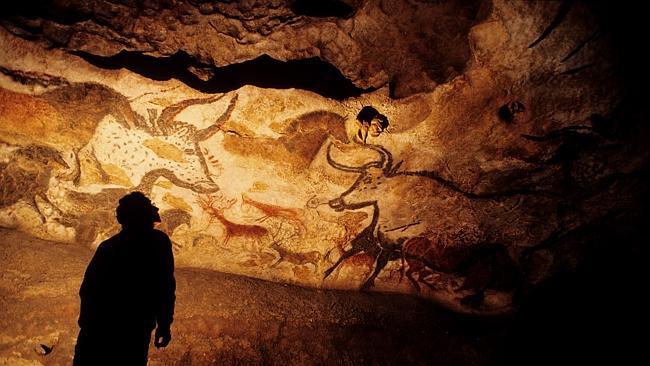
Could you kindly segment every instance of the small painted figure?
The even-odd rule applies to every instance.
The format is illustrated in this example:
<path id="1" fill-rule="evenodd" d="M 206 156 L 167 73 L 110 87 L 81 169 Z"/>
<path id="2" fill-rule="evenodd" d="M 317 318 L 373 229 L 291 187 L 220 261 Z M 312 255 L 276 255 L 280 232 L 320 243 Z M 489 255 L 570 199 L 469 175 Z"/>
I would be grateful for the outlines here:
<path id="1" fill-rule="evenodd" d="M 389 127 L 388 118 L 371 106 L 366 106 L 361 109 L 356 118 L 355 125 L 356 131 L 353 140 L 366 144 L 368 135 L 372 137 L 377 137 Z"/>

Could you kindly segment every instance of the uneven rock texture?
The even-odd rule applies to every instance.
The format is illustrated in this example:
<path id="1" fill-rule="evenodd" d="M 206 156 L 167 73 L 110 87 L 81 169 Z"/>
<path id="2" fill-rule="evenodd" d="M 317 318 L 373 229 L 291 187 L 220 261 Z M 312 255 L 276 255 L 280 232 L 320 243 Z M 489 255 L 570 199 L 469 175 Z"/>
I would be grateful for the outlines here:
<path id="1" fill-rule="evenodd" d="M 545 365 L 562 362 L 627 364 L 636 362 L 645 350 L 641 318 L 646 309 L 641 292 L 645 272 L 638 254 L 617 254 L 606 270 L 598 266 L 603 260 L 591 259 L 581 270 L 555 277 L 530 295 L 515 314 L 488 318 L 454 314 L 436 305 L 405 295 L 329 290 L 318 290 L 193 268 L 177 268 L 177 301 L 172 343 L 164 350 L 150 349 L 150 365 L 364 365 L 368 364 L 387 365 Z M 0 365 L 70 365 L 78 330 L 76 323 L 79 307 L 78 288 L 92 251 L 78 246 L 41 240 L 13 230 L 0 229 L 0 264 L 3 268 L 0 278 Z"/>
<path id="2" fill-rule="evenodd" d="M 295 365 L 318 364 L 346 365 L 355 364 L 428 364 L 434 360 L 447 364 L 468 365 L 489 365 L 497 361 L 505 327 L 494 321 L 478 322 L 451 314 L 435 306 L 406 296 L 336 291 L 324 291 L 279 284 L 204 270 L 187 268 L 177 270 L 177 301 L 172 344 L 164 350 L 151 349 L 149 365 Z M 47 242 L 3 229 L 0 255 L 3 271 L 0 286 L 3 315 L 0 319 L 0 364 L 15 365 L 70 365 L 77 333 L 76 321 L 79 305 L 77 291 L 92 251 L 67 244 Z M 53 350 L 46 356 L 42 344 Z"/>
<path id="3" fill-rule="evenodd" d="M 36 40 L 48 46 L 100 56 L 110 57 L 124 51 L 142 53 L 154 56 L 169 56 L 181 53 L 189 54 L 195 61 L 191 69 L 200 79 L 211 78 L 202 71 L 208 66 L 220 67 L 255 59 L 263 55 L 284 61 L 317 57 L 335 66 L 344 76 L 362 89 L 377 88 L 391 82 L 395 96 L 404 96 L 431 90 L 438 83 L 445 82 L 465 69 L 470 57 L 467 35 L 471 26 L 486 16 L 490 4 L 480 1 L 408 2 L 397 0 L 369 1 L 330 1 L 320 2 L 277 0 L 265 1 L 156 1 L 132 2 L 91 0 L 57 1 L 42 2 L 28 1 L 15 6 L 4 15 L 3 27 L 20 36 Z"/>
<path id="4" fill-rule="evenodd" d="M 118 198 L 131 190 L 143 190 L 161 209 L 162 227 L 173 239 L 177 264 L 318 288 L 378 290 L 417 294 L 460 312 L 490 314 L 506 312 L 536 287 L 591 263 L 614 270 L 625 267 L 612 259 L 633 258 L 646 240 L 649 152 L 645 90 L 647 70 L 638 57 L 638 10 L 585 1 L 539 2 L 386 1 L 334 1 L 324 8 L 306 1 L 182 2 L 76 1 L 24 2 L 2 14 L 0 36 L 0 225 L 43 238 L 93 247 L 119 229 L 112 215 Z M 388 125 L 355 118 L 364 106 L 372 106 L 387 118 Z M 309 73 L 317 82 L 309 84 L 297 81 Z"/>

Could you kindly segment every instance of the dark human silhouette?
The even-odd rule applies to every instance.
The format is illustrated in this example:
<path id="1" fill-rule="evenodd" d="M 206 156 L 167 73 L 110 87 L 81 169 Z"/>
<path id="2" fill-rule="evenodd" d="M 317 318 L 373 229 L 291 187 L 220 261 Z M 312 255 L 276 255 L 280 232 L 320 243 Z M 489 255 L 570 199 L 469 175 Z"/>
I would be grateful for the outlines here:
<path id="1" fill-rule="evenodd" d="M 73 366 L 90 365 L 146 365 L 152 330 L 156 329 L 154 345 L 158 348 L 167 346 L 172 338 L 170 328 L 173 318 L 175 295 L 174 261 L 170 240 L 166 234 L 154 229 L 154 222 L 160 222 L 158 210 L 142 192 L 133 192 L 120 199 L 116 212 L 118 221 L 122 226 L 122 231 L 100 244 L 86 271 L 79 293 L 81 301 L 79 321 L 80 331 L 75 349 Z"/>

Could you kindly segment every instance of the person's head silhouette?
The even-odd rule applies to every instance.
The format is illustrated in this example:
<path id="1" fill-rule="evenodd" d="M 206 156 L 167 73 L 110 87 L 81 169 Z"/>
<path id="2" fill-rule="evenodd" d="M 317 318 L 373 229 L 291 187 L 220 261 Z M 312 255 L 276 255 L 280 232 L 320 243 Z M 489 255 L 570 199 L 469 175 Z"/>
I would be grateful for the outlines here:
<path id="1" fill-rule="evenodd" d="M 157 207 L 153 205 L 151 201 L 141 192 L 136 191 L 128 194 L 119 200 L 119 204 L 116 210 L 117 219 L 124 229 L 142 229 L 153 228 L 153 223 L 161 221 Z"/>

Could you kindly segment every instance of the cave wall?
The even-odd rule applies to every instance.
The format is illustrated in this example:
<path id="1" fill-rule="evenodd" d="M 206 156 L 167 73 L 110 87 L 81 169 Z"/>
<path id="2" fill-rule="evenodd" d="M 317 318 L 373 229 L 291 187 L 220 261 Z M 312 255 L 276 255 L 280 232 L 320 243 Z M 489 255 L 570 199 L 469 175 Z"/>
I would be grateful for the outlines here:
<path id="1" fill-rule="evenodd" d="M 171 235 L 178 267 L 200 267 L 283 282 L 326 288 L 360 288 L 415 293 L 461 310 L 500 311 L 511 306 L 513 290 L 523 282 L 537 283 L 577 264 L 590 250 L 581 232 L 639 215 L 639 205 L 647 196 L 647 161 L 645 111 L 633 102 L 617 37 L 597 6 L 586 2 L 439 2 L 375 1 L 339 3 L 343 12 L 334 15 L 291 2 L 164 2 L 142 3 L 54 2 L 52 7 L 19 8 L 3 16 L 0 32 L 0 180 L 0 226 L 22 230 L 40 238 L 94 247 L 120 229 L 113 216 L 117 200 L 131 190 L 143 190 L 161 210 L 161 229 Z M 352 85 L 353 94 L 327 94 L 294 81 L 298 79 L 281 62 L 314 58 L 328 62 Z M 250 82 L 221 89 L 220 78 L 229 78 L 227 66 L 257 59 L 265 54 L 276 60 L 264 71 L 292 81 L 287 84 Z M 355 118 L 363 106 L 373 106 L 389 119 L 387 129 L 368 134 Z M 166 77 L 151 77 L 157 59 L 187 54 L 181 70 L 165 69 Z M 136 62 L 128 51 L 149 57 Z M 259 63 L 237 72 L 251 73 Z M 476 303 L 474 293 L 486 295 Z"/>

